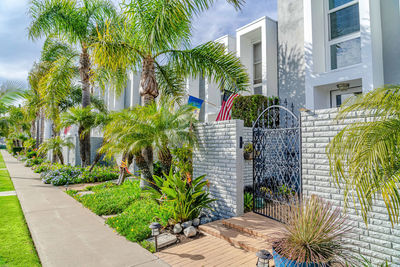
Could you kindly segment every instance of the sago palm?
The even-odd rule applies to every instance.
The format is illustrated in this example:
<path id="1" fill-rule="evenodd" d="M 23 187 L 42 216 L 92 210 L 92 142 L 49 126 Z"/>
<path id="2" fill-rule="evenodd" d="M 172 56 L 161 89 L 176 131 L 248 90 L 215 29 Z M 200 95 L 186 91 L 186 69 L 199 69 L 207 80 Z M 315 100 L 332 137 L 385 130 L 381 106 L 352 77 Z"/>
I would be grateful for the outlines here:
<path id="1" fill-rule="evenodd" d="M 53 158 L 52 163 L 54 163 L 54 159 L 58 158 L 61 164 L 64 164 L 64 160 L 62 151 L 64 147 L 70 148 L 74 147 L 73 143 L 67 139 L 64 139 L 59 136 L 57 136 L 52 138 L 48 139 L 41 144 L 39 150 L 37 151 L 41 154 L 45 154 L 50 151 L 53 153 Z"/>
<path id="2" fill-rule="evenodd" d="M 67 111 L 61 114 L 61 118 L 60 127 L 67 127 L 73 125 L 77 125 L 78 129 L 79 139 L 82 140 L 87 134 L 90 130 L 102 124 L 105 119 L 106 115 L 98 112 L 93 109 L 91 105 L 84 108 L 80 107 L 72 107 Z M 81 155 L 88 150 L 85 146 L 80 146 L 80 151 Z M 83 161 L 81 162 L 82 166 L 85 166 Z M 90 158 L 90 154 L 86 156 Z M 83 142 L 84 145 L 86 144 Z"/>
<path id="3" fill-rule="evenodd" d="M 139 168 L 144 179 L 151 180 L 153 172 L 153 161 L 149 165 L 143 157 L 141 152 L 145 149 L 150 148 L 150 154 L 155 149 L 162 164 L 164 172 L 168 173 L 170 168 L 172 159 L 170 149 L 185 143 L 196 144 L 196 138 L 191 126 L 194 121 L 193 114 L 193 107 L 186 105 L 175 108 L 164 100 L 158 105 L 154 103 L 144 107 L 138 106 L 131 110 L 126 110 L 118 113 L 112 114 L 112 118 L 105 128 L 104 135 L 106 142 L 100 150 L 105 153 L 110 157 L 116 154 L 120 154 L 131 155 L 135 157 L 135 161 Z"/>
<path id="4" fill-rule="evenodd" d="M 339 120 L 345 118 L 349 113 L 355 112 L 373 117 L 365 122 L 354 123 L 347 126 L 332 140 L 327 149 L 331 170 L 338 184 L 344 183 L 345 188 L 345 201 L 351 198 L 358 199 L 361 206 L 362 216 L 367 224 L 367 212 L 371 211 L 374 199 L 379 195 L 383 198 L 392 224 L 398 223 L 400 218 L 400 112 L 400 86 L 390 86 L 385 88 L 377 89 L 353 99 L 339 110 Z"/>

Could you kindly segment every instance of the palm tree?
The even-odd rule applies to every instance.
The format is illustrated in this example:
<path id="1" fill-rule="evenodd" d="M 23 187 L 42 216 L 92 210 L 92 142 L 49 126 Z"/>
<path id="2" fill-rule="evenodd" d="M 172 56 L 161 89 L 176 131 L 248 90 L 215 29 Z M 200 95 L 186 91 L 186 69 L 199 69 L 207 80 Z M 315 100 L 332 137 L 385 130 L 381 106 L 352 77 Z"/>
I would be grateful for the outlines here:
<path id="1" fill-rule="evenodd" d="M 104 125 L 107 120 L 107 111 L 101 112 L 93 111 L 91 106 L 83 108 L 79 107 L 73 107 L 64 113 L 61 114 L 61 122 L 60 127 L 67 127 L 73 125 L 78 125 L 78 130 L 79 138 L 81 139 L 92 129 L 99 126 Z M 81 146 L 80 151 L 81 155 L 87 149 Z M 99 161 L 97 154 L 95 162 Z"/>
<path id="2" fill-rule="evenodd" d="M 331 171 L 339 185 L 344 182 L 346 201 L 351 194 L 354 199 L 358 199 L 361 205 L 362 215 L 367 224 L 367 214 L 371 209 L 375 196 L 381 195 L 385 203 L 392 224 L 399 223 L 400 215 L 400 121 L 400 86 L 390 86 L 385 88 L 377 89 L 352 99 L 340 109 L 338 119 L 342 119 L 351 112 L 362 111 L 373 119 L 365 122 L 353 123 L 344 128 L 331 142 L 327 148 Z"/>
<path id="3" fill-rule="evenodd" d="M 40 130 L 41 119 L 43 115 L 42 109 L 43 103 L 40 93 L 40 89 L 39 87 L 40 81 L 44 75 L 46 69 L 43 63 L 34 63 L 34 64 L 28 75 L 29 90 L 24 93 L 25 105 L 26 106 L 29 120 L 31 120 L 31 135 L 36 137 L 36 148 L 38 148 L 40 144 L 41 140 L 40 135 L 43 131 Z"/>
<path id="4" fill-rule="evenodd" d="M 59 136 L 55 136 L 55 137 L 48 139 L 44 142 L 41 145 L 38 151 L 39 153 L 44 154 L 52 150 L 53 156 L 52 162 L 53 164 L 58 157 L 60 163 L 64 165 L 64 160 L 62 151 L 64 147 L 71 148 L 75 147 L 74 146 L 72 142 L 66 139 L 64 139 Z"/>
<path id="5" fill-rule="evenodd" d="M 191 126 L 194 121 L 194 108 L 188 105 L 180 106 L 176 108 L 167 101 L 161 101 L 158 105 L 155 103 L 142 107 L 138 106 L 131 110 L 125 110 L 111 115 L 112 118 L 106 126 L 104 130 L 104 137 L 106 141 L 100 150 L 110 157 L 116 154 L 124 154 L 124 160 L 129 160 L 129 155 L 135 156 L 135 161 L 142 173 L 142 177 L 146 180 L 151 180 L 153 172 L 153 161 L 150 165 L 146 162 L 141 153 L 145 149 L 150 148 L 152 153 L 154 148 L 158 155 L 164 172 L 169 174 L 172 158 L 170 149 L 181 145 L 187 143 L 192 145 L 196 144 L 196 137 Z"/>
<path id="6" fill-rule="evenodd" d="M 98 32 L 97 41 L 92 43 L 93 51 L 93 61 L 97 66 L 114 71 L 123 70 L 132 70 L 141 74 L 140 91 L 143 105 L 151 105 L 159 95 L 161 89 L 171 94 L 181 95 L 184 87 L 184 78 L 191 77 L 206 77 L 218 83 L 220 88 L 235 91 L 246 90 L 249 83 L 249 79 L 245 69 L 238 58 L 232 53 L 228 53 L 221 43 L 209 42 L 190 49 L 190 42 L 193 17 L 211 6 L 214 0 L 180 0 L 170 1 L 158 0 L 150 1 L 132 0 L 127 4 L 123 6 L 123 14 L 113 20 L 109 20 Z M 153 161 L 153 151 L 148 147 L 143 149 L 140 158 L 150 169 Z M 239 7 L 242 1 L 230 0 L 229 2 Z"/>
<path id="7" fill-rule="evenodd" d="M 91 74 L 93 70 L 90 58 L 90 46 L 95 38 L 93 38 L 97 33 L 97 28 L 116 13 L 115 9 L 111 2 L 106 0 L 48 0 L 44 1 L 38 0 L 32 0 L 29 11 L 32 21 L 29 30 L 29 36 L 33 39 L 37 39 L 43 36 L 50 37 L 55 37 L 61 40 L 65 40 L 69 44 L 79 48 L 79 70 L 82 93 L 82 108 L 86 107 L 90 105 L 91 86 Z M 87 149 L 83 156 L 82 161 L 85 166 L 90 164 L 90 132 L 83 137 L 82 145 Z M 47 83 L 51 84 L 51 78 Z"/>

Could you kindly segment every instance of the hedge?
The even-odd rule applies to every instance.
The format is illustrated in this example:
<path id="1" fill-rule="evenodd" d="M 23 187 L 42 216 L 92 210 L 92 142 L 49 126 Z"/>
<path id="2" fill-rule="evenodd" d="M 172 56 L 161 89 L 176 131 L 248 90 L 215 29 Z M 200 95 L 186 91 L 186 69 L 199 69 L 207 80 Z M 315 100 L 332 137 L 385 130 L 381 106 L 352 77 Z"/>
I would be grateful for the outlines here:
<path id="1" fill-rule="evenodd" d="M 262 110 L 272 105 L 279 104 L 279 97 L 268 97 L 261 95 L 251 95 L 249 96 L 240 96 L 234 99 L 232 110 L 232 119 L 240 119 L 244 121 L 244 127 L 252 127 L 254 122 Z"/>

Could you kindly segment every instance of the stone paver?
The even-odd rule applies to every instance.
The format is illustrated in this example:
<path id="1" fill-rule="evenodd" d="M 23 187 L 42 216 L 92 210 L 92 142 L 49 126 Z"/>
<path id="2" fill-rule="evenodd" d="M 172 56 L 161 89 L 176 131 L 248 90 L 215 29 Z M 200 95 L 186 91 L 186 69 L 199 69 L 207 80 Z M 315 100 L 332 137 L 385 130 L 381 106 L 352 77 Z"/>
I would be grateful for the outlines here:
<path id="1" fill-rule="evenodd" d="M 3 196 L 11 196 L 16 195 L 16 191 L 2 191 L 4 192 L 0 192 L 0 197 Z"/>
<path id="2" fill-rule="evenodd" d="M 12 180 L 34 242 L 43 266 L 55 266 L 59 267 L 68 266 L 94 266 L 98 267 L 105 266 L 170 266 L 137 244 L 129 241 L 113 232 L 113 230 L 104 224 L 104 220 L 84 207 L 57 187 L 43 184 L 38 174 L 25 167 L 3 149 L 2 154 Z"/>

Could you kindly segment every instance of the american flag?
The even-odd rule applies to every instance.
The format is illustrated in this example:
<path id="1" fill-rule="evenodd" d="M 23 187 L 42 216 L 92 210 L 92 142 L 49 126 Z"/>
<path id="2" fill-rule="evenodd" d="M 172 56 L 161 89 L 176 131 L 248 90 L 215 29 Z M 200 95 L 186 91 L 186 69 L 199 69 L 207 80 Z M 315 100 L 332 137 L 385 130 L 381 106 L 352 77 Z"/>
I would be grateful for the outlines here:
<path id="1" fill-rule="evenodd" d="M 222 102 L 221 109 L 216 119 L 216 121 L 230 120 L 231 118 L 231 111 L 234 99 L 240 95 L 238 94 L 227 91 L 224 91 L 224 94 Z"/>

